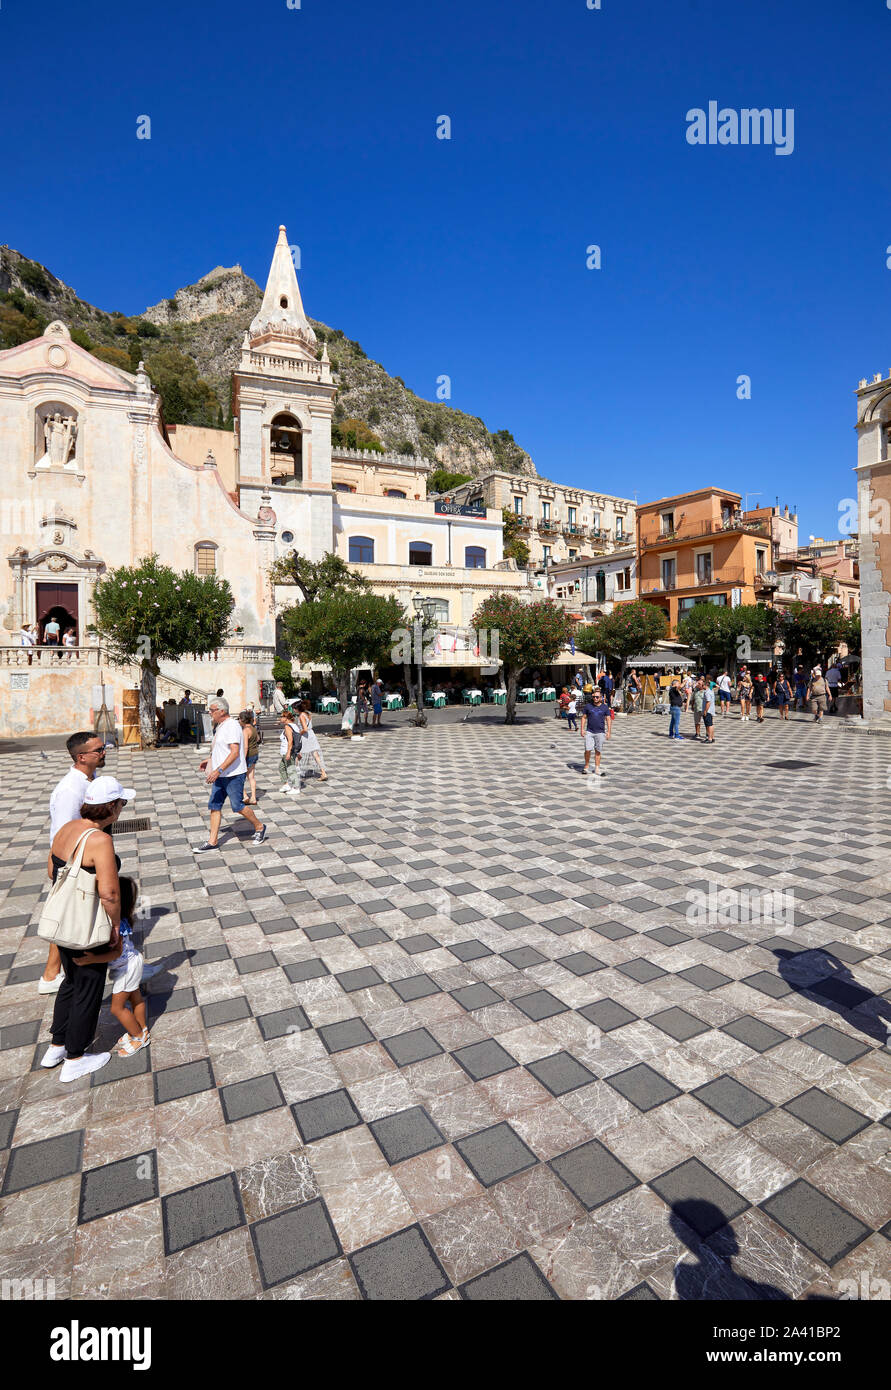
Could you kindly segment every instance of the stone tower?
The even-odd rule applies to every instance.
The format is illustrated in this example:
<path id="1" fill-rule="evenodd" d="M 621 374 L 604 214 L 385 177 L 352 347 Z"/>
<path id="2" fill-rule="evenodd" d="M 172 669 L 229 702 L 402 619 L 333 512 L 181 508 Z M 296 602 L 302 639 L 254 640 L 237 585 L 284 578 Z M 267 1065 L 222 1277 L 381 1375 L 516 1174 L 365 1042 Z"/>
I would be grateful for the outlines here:
<path id="1" fill-rule="evenodd" d="M 862 379 L 857 390 L 859 557 L 861 596 L 863 711 L 864 719 L 891 723 L 891 376 L 885 378 L 876 373 L 871 382 Z"/>
<path id="2" fill-rule="evenodd" d="M 280 227 L 262 304 L 244 337 L 240 364 L 233 376 L 233 411 L 236 421 L 237 475 L 241 509 L 256 515 L 264 492 L 270 493 L 280 528 L 295 538 L 281 548 L 295 548 L 310 559 L 318 559 L 333 546 L 331 463 L 331 423 L 335 391 L 325 346 L 320 353 L 317 338 L 305 314 L 285 226 Z"/>

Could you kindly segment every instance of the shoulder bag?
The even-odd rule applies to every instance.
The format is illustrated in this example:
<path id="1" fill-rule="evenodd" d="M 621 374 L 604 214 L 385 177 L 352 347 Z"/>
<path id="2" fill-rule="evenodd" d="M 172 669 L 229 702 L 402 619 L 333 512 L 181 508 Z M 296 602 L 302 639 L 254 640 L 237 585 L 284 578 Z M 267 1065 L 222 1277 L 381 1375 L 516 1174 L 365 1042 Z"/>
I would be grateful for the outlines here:
<path id="1" fill-rule="evenodd" d="M 112 923 L 99 896 L 96 875 L 83 868 L 82 863 L 85 841 L 91 833 L 102 833 L 88 829 L 78 840 L 67 862 L 60 871 L 44 906 L 37 932 L 39 937 L 59 946 L 78 951 L 92 951 L 108 944 L 113 934 Z"/>

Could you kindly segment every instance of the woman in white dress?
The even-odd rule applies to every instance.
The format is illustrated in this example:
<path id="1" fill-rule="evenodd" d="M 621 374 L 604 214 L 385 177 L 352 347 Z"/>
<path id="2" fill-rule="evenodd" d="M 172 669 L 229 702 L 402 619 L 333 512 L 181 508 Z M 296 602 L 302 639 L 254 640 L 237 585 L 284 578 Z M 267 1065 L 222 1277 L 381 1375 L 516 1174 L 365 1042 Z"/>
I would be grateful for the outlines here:
<path id="1" fill-rule="evenodd" d="M 315 760 L 320 773 L 320 780 L 329 780 L 325 768 L 319 741 L 312 728 L 312 715 L 310 703 L 305 700 L 301 700 L 298 705 L 298 723 L 301 736 L 301 759 L 310 754 Z"/>

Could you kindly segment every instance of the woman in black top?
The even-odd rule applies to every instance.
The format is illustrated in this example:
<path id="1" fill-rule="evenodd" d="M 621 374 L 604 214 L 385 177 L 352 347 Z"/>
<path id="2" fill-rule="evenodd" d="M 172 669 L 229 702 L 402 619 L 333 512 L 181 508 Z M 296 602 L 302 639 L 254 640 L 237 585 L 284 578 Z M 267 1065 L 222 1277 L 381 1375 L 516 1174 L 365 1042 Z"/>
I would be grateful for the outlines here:
<path id="1" fill-rule="evenodd" d="M 762 673 L 758 673 L 754 679 L 751 694 L 751 703 L 756 707 L 757 715 L 757 722 L 764 723 L 764 705 L 769 695 L 769 687 Z"/>

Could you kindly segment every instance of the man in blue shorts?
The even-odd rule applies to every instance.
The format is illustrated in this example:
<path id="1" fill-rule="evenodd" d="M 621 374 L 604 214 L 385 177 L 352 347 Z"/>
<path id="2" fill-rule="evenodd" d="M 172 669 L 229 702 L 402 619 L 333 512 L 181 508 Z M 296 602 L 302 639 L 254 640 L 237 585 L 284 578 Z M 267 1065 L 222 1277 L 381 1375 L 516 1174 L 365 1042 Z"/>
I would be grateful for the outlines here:
<path id="1" fill-rule="evenodd" d="M 612 717 L 600 691 L 587 685 L 584 692 L 584 703 L 581 709 L 581 736 L 584 741 L 584 764 L 583 775 L 588 775 L 591 753 L 595 754 L 594 776 L 604 776 L 600 766 L 604 742 L 611 737 L 611 729 Z"/>
<path id="2" fill-rule="evenodd" d="M 228 798 L 232 810 L 246 819 L 254 828 L 253 843 L 262 844 L 266 837 L 266 826 L 258 821 L 253 811 L 245 806 L 243 792 L 246 769 L 242 727 L 236 719 L 230 716 L 228 702 L 223 697 L 216 697 L 209 702 L 208 708 L 214 729 L 210 757 L 200 764 L 200 769 L 206 772 L 206 780 L 211 789 L 208 805 L 210 810 L 210 838 L 194 849 L 197 854 L 219 850 L 218 839 L 222 816 L 222 808 Z"/>

